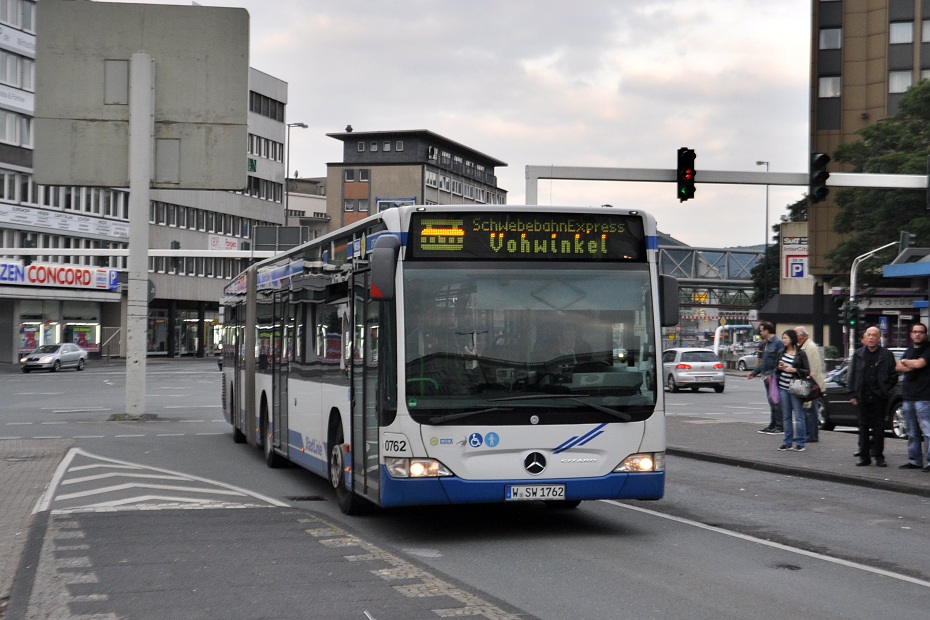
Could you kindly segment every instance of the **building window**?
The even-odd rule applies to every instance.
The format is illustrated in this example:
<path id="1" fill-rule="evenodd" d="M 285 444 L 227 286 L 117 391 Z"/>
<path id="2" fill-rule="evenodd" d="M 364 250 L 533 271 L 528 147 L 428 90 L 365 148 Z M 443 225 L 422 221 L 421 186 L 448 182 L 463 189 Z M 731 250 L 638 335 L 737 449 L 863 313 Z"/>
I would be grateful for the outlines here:
<path id="1" fill-rule="evenodd" d="M 913 43 L 913 22 L 891 22 L 889 30 L 889 44 L 908 44 Z"/>
<path id="2" fill-rule="evenodd" d="M 362 212 L 366 212 L 369 211 L 369 201 L 366 199 L 359 199 L 358 202 L 358 211 Z"/>
<path id="3" fill-rule="evenodd" d="M 370 143 L 370 151 L 373 152 L 377 152 L 378 150 L 378 144 L 375 140 Z"/>
<path id="4" fill-rule="evenodd" d="M 395 142 L 395 151 L 403 151 L 404 149 L 404 142 L 399 140 Z"/>
<path id="5" fill-rule="evenodd" d="M 461 195 L 462 193 L 463 184 L 461 180 L 452 180 L 452 193 L 456 195 Z"/>
<path id="6" fill-rule="evenodd" d="M 923 20 L 922 24 L 921 33 L 921 39 L 924 44 L 930 42 L 930 20 Z"/>
<path id="7" fill-rule="evenodd" d="M 391 142 L 389 141 L 384 141 L 382 146 L 382 150 L 385 152 L 390 152 L 391 150 Z"/>
<path id="8" fill-rule="evenodd" d="M 344 181 L 347 182 L 354 182 L 355 178 L 355 171 L 352 169 L 345 169 L 344 172 Z"/>
<path id="9" fill-rule="evenodd" d="M 358 169 L 358 178 L 359 182 L 368 182 L 370 177 L 370 169 Z"/>
<path id="10" fill-rule="evenodd" d="M 465 184 L 464 187 L 464 194 L 463 194 L 465 198 L 474 199 L 474 186 L 469 184 Z"/>
<path id="11" fill-rule="evenodd" d="M 912 85 L 912 81 L 913 79 L 911 71 L 890 71 L 888 81 L 890 94 L 903 93 Z"/>
<path id="12" fill-rule="evenodd" d="M 355 200 L 350 199 L 346 199 L 345 201 L 344 199 L 344 211 L 349 212 L 350 212 L 355 210 Z"/>
<path id="13" fill-rule="evenodd" d="M 824 50 L 841 49 L 842 45 L 842 29 L 838 28 L 830 28 L 828 29 L 821 29 L 819 39 L 819 49 Z"/>
<path id="14" fill-rule="evenodd" d="M 439 188 L 442 190 L 447 192 L 451 190 L 451 181 L 450 177 L 444 175 L 440 175 L 440 183 Z"/>
<path id="15" fill-rule="evenodd" d="M 357 152 L 364 152 L 365 150 L 365 142 L 363 141 L 358 141 L 357 144 Z"/>
<path id="16" fill-rule="evenodd" d="M 426 175 L 425 184 L 430 187 L 434 187 L 434 188 L 438 187 L 438 175 L 436 171 L 431 170 L 427 170 Z"/>
<path id="17" fill-rule="evenodd" d="M 820 77 L 818 83 L 818 97 L 823 98 L 835 98 L 840 96 L 841 92 L 841 78 L 838 76 L 831 76 L 827 77 Z"/>

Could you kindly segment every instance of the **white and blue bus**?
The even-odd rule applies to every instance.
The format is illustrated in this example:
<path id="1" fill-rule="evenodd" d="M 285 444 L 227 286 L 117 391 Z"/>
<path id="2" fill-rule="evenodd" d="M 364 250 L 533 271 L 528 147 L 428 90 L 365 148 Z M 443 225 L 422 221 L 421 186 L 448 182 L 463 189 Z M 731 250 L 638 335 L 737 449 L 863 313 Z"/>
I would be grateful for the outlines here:
<path id="1" fill-rule="evenodd" d="M 330 479 L 342 511 L 352 514 L 374 505 L 385 507 L 538 500 L 568 508 L 593 499 L 660 499 L 664 494 L 665 414 L 659 367 L 661 326 L 678 323 L 678 282 L 658 274 L 655 220 L 644 212 L 610 207 L 431 206 L 395 207 L 249 267 L 226 288 L 224 301 L 223 406 L 235 440 L 261 446 L 270 467 L 291 462 Z"/>

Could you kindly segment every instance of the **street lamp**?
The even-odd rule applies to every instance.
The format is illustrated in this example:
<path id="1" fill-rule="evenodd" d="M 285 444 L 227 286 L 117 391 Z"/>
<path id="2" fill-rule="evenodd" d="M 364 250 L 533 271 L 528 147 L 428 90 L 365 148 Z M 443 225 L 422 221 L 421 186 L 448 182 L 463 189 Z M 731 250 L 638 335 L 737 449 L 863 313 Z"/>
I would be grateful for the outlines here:
<path id="1" fill-rule="evenodd" d="M 766 182 L 765 191 L 765 230 L 764 243 L 763 266 L 763 297 L 762 301 L 763 305 L 767 301 L 768 295 L 768 254 L 769 226 L 769 186 Z M 765 165 L 767 174 L 769 171 L 769 161 L 755 161 L 757 166 Z"/>
<path id="2" fill-rule="evenodd" d="M 289 211 L 288 213 L 289 184 L 289 169 L 290 137 L 290 131 L 292 127 L 305 128 L 309 128 L 306 123 L 299 122 L 295 123 L 287 123 L 287 146 L 285 168 L 285 198 L 284 202 L 285 210 L 285 221 L 284 225 L 288 226 Z"/>

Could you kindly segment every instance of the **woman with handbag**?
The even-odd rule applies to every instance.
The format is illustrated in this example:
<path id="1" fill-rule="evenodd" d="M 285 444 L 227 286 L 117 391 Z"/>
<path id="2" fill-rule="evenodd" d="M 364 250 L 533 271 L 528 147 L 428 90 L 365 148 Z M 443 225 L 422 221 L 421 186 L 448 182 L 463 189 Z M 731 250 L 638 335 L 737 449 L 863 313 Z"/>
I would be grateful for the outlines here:
<path id="1" fill-rule="evenodd" d="M 806 436 L 806 424 L 802 396 L 798 395 L 799 387 L 810 386 L 806 381 L 810 374 L 810 366 L 806 355 L 799 345 L 796 330 L 786 330 L 782 335 L 782 341 L 786 348 L 779 357 L 777 375 L 783 418 L 784 439 L 782 445 L 778 449 L 783 451 L 792 450 L 800 452 L 805 450 Z M 800 380 L 799 384 L 792 388 L 791 383 L 796 380 Z"/>

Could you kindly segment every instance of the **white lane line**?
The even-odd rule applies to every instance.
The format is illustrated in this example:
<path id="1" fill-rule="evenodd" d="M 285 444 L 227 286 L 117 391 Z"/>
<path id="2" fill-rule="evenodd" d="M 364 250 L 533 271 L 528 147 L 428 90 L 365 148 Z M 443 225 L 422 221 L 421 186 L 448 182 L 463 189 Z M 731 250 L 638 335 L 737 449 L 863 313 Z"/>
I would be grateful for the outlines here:
<path id="1" fill-rule="evenodd" d="M 727 536 L 827 562 L 888 577 L 921 586 L 930 588 L 930 582 L 901 574 L 892 572 L 882 569 L 789 546 L 783 544 L 728 530 L 714 526 L 636 506 L 621 503 L 614 500 L 599 500 L 607 503 L 619 507 L 670 520 Z"/>
<path id="2" fill-rule="evenodd" d="M 175 406 L 167 405 L 162 408 L 167 409 L 220 409 L 223 408 L 219 405 L 214 405 L 192 406 Z"/>
<path id="3" fill-rule="evenodd" d="M 52 410 L 52 413 L 73 413 L 96 412 L 102 412 L 111 411 L 111 408 L 78 408 L 76 409 L 56 409 Z"/>
<path id="4" fill-rule="evenodd" d="M 35 424 L 32 422 L 9 422 L 4 425 L 9 426 L 23 426 Z"/>
<path id="5" fill-rule="evenodd" d="M 23 439 L 22 437 L 12 436 L 2 436 L 1 438 L 0 436 L 0 440 L 19 440 Z"/>
<path id="6" fill-rule="evenodd" d="M 61 485 L 77 484 L 111 478 L 131 478 L 169 480 L 187 480 L 183 476 L 160 474 L 127 473 L 123 472 L 109 472 L 100 474 L 72 478 L 62 481 Z M 73 468 L 69 471 L 74 471 L 79 468 Z"/>
<path id="7" fill-rule="evenodd" d="M 72 438 L 75 439 L 86 439 L 99 438 L 103 438 L 106 436 L 102 435 L 77 435 Z"/>
<path id="8" fill-rule="evenodd" d="M 210 432 L 206 433 L 197 433 L 194 435 L 199 436 L 215 436 L 224 435 L 227 433 L 223 432 Z"/>
<path id="9" fill-rule="evenodd" d="M 114 435 L 115 438 L 133 438 L 144 437 L 147 435 L 141 434 L 122 434 L 120 435 Z"/>
<path id="10" fill-rule="evenodd" d="M 156 437 L 181 437 L 186 435 L 183 433 L 162 433 L 160 434 L 156 434 Z"/>
<path id="11" fill-rule="evenodd" d="M 212 495 L 224 495 L 242 497 L 245 493 L 233 490 L 190 487 L 169 485 L 131 483 L 125 483 L 74 493 L 57 495 L 54 499 L 56 501 L 61 501 L 107 494 L 112 492 L 141 489 L 146 490 L 150 489 L 155 490 L 173 491 L 197 493 Z"/>

